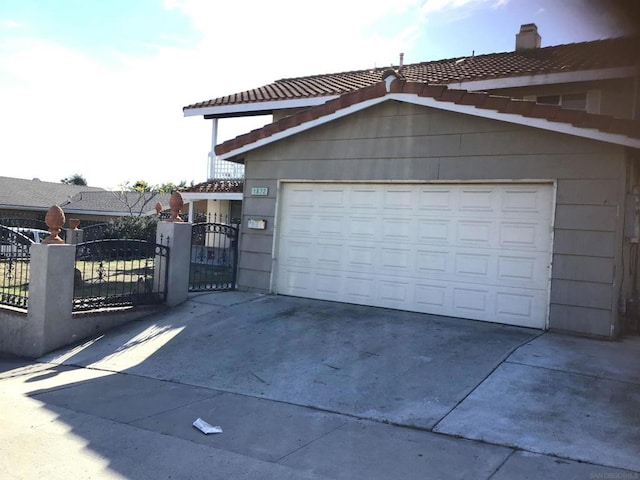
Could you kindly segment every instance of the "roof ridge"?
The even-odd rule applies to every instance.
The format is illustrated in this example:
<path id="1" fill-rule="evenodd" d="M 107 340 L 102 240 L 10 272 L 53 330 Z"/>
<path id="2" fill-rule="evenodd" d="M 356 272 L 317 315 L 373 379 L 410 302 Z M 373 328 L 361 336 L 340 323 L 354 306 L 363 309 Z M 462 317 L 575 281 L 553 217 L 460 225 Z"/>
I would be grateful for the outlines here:
<path id="1" fill-rule="evenodd" d="M 575 46 L 579 47 L 588 44 L 601 43 L 611 41 L 634 40 L 638 36 L 620 36 L 580 42 L 574 42 L 549 46 L 528 50 L 524 50 L 520 51 L 516 50 L 468 55 L 446 58 L 422 61 L 403 65 L 403 69 L 415 66 L 427 65 L 437 63 L 454 62 L 461 59 L 507 55 L 526 52 L 527 53 L 545 51 L 570 46 Z M 351 70 L 327 73 L 314 74 L 296 77 L 287 77 L 276 80 L 269 85 L 277 84 L 277 83 L 297 80 L 312 79 L 336 76 L 341 75 L 356 74 L 366 72 L 383 72 L 390 68 L 395 69 L 399 67 L 392 64 L 387 66 Z"/>
<path id="2" fill-rule="evenodd" d="M 550 46 L 528 50 L 518 50 L 424 61 L 402 65 L 402 72 L 407 78 L 432 83 L 450 84 L 526 76 L 608 69 L 623 67 L 633 67 L 638 64 L 640 48 L 635 48 L 635 42 L 640 42 L 640 36 L 633 35 Z M 347 71 L 283 78 L 262 86 L 184 106 L 182 111 L 204 108 L 222 108 L 221 113 L 233 112 L 234 106 L 254 104 L 257 111 L 261 109 L 260 103 L 310 99 L 318 97 L 335 97 L 379 82 L 383 72 L 390 68 L 399 68 L 392 65 Z M 266 109 L 279 107 L 270 104 Z"/>

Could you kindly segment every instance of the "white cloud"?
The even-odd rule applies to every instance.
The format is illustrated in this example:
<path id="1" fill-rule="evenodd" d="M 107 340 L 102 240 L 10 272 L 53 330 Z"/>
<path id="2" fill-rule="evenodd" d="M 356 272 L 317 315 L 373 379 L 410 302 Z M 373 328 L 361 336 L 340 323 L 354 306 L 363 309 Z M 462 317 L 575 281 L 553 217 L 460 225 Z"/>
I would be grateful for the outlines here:
<path id="1" fill-rule="evenodd" d="M 65 46 L 44 41 L 31 40 L 18 46 L 14 45 L 13 53 L 0 58 L 0 63 L 13 81 L 0 89 L 0 129 L 3 133 L 3 140 L 0 144 L 0 156 L 3 160 L 2 175 L 55 181 L 74 173 L 83 174 L 92 185 L 115 187 L 126 180 L 146 179 L 152 183 L 186 180 L 203 180 L 206 175 L 206 156 L 209 130 L 204 122 L 188 122 L 182 117 L 181 108 L 186 94 L 181 87 L 182 61 L 177 53 L 166 49 L 150 59 L 135 62 L 130 59 L 120 62 L 118 68 L 107 67 L 98 61 Z"/>
<path id="2" fill-rule="evenodd" d="M 165 7 L 187 17 L 200 34 L 198 43 L 185 39 L 172 43 L 180 47 L 153 46 L 151 55 L 141 57 L 113 51 L 108 59 L 94 57 L 82 50 L 41 38 L 15 39 L 0 46 L 0 116 L 2 175 L 56 181 L 74 173 L 83 174 L 92 185 L 115 187 L 122 182 L 143 179 L 152 183 L 205 180 L 210 141 L 210 123 L 199 118 L 183 118 L 181 106 L 255 87 L 285 77 L 397 64 L 399 52 L 408 53 L 420 35 L 422 23 L 430 13 L 457 9 L 495 0 L 351 0 L 325 0 L 318 9 L 294 0 L 266 1 L 211 2 L 207 0 L 167 0 Z M 220 140 L 239 134 L 246 125 L 239 121 L 222 121 Z M 406 63 L 419 60 L 405 56 Z M 390 24 L 394 20 L 402 19 L 404 23 Z"/>
<path id="3" fill-rule="evenodd" d="M 23 23 L 12 19 L 3 19 L 5 20 L 0 20 L 0 26 L 5 28 L 12 29 L 18 29 L 23 27 L 24 25 Z"/>

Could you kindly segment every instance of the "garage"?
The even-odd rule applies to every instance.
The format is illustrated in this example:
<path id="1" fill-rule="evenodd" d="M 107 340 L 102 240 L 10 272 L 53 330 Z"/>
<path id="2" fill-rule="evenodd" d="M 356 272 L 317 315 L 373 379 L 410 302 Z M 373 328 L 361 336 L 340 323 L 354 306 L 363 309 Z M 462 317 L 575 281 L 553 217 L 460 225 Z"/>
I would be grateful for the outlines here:
<path id="1" fill-rule="evenodd" d="M 347 183 L 281 182 L 276 249 L 275 291 L 280 294 L 405 310 L 545 329 L 548 320 L 554 195 L 554 185 L 549 183 Z"/>

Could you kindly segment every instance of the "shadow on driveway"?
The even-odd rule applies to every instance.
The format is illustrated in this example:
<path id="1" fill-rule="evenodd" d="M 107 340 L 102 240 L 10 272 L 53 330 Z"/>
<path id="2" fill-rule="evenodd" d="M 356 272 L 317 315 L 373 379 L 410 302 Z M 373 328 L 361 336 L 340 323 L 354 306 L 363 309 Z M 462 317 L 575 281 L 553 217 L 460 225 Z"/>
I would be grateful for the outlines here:
<path id="1" fill-rule="evenodd" d="M 118 329 L 82 345 L 54 353 L 39 360 L 47 364 L 14 367 L 0 378 L 38 404 L 29 404 L 38 435 L 55 434 L 66 427 L 79 444 L 64 445 L 64 451 L 89 448 L 114 474 L 113 478 L 156 478 L 157 472 L 189 473 L 195 478 L 476 478 L 540 469 L 565 468 L 558 478 L 582 478 L 588 474 L 609 474 L 640 470 L 635 448 L 640 443 L 638 410 L 620 411 L 639 399 L 640 383 L 631 370 L 618 368 L 628 360 L 624 354 L 595 370 L 579 359 L 602 356 L 603 348 L 617 344 L 556 336 L 524 328 L 304 299 L 232 292 L 199 296 L 174 309 Z M 206 437 L 190 425 L 198 417 L 222 426 L 225 434 Z M 537 454 L 547 454 L 609 466 L 602 467 L 563 460 L 557 463 Z M 617 428 L 618 442 L 609 438 L 609 446 L 602 450 L 607 432 Z M 603 387 L 610 393 L 584 397 L 587 389 Z M 631 353 L 639 351 L 640 343 L 632 341 L 622 345 Z"/>

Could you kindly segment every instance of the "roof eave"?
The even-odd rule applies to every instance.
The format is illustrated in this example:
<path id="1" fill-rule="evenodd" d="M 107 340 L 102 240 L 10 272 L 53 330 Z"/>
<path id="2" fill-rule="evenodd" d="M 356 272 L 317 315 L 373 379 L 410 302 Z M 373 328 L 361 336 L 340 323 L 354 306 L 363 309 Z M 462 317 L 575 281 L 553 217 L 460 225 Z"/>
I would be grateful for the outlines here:
<path id="1" fill-rule="evenodd" d="M 452 82 L 447 84 L 449 88 L 462 89 L 470 91 L 487 91 L 506 88 L 512 88 L 569 83 L 594 81 L 627 78 L 632 78 L 638 75 L 638 68 L 634 66 L 627 66 L 627 67 L 587 70 L 577 70 L 565 72 L 513 76 L 498 78 Z"/>
<path id="2" fill-rule="evenodd" d="M 439 100 L 432 97 L 424 97 L 413 94 L 401 93 L 389 93 L 384 96 L 364 101 L 347 107 L 332 113 L 276 133 L 218 156 L 219 159 L 230 161 L 234 158 L 261 147 L 299 133 L 386 101 L 394 100 L 452 112 L 501 121 L 580 137 L 640 149 L 640 139 L 628 137 L 620 134 L 609 133 L 594 129 L 577 127 L 571 124 L 539 118 L 526 117 L 518 114 L 505 113 L 494 110 Z"/>
<path id="3" fill-rule="evenodd" d="M 308 97 L 296 99 L 285 99 L 279 100 L 244 103 L 229 105 L 194 108 L 185 107 L 183 111 L 184 117 L 197 116 L 201 116 L 211 118 L 229 118 L 246 115 L 254 115 L 271 114 L 275 110 L 305 108 L 320 105 L 338 97 L 340 95 L 329 95 L 331 96 L 312 97 Z"/>
<path id="4" fill-rule="evenodd" d="M 181 192 L 182 196 L 184 200 L 194 201 L 201 200 L 242 200 L 243 196 L 243 192 Z"/>

